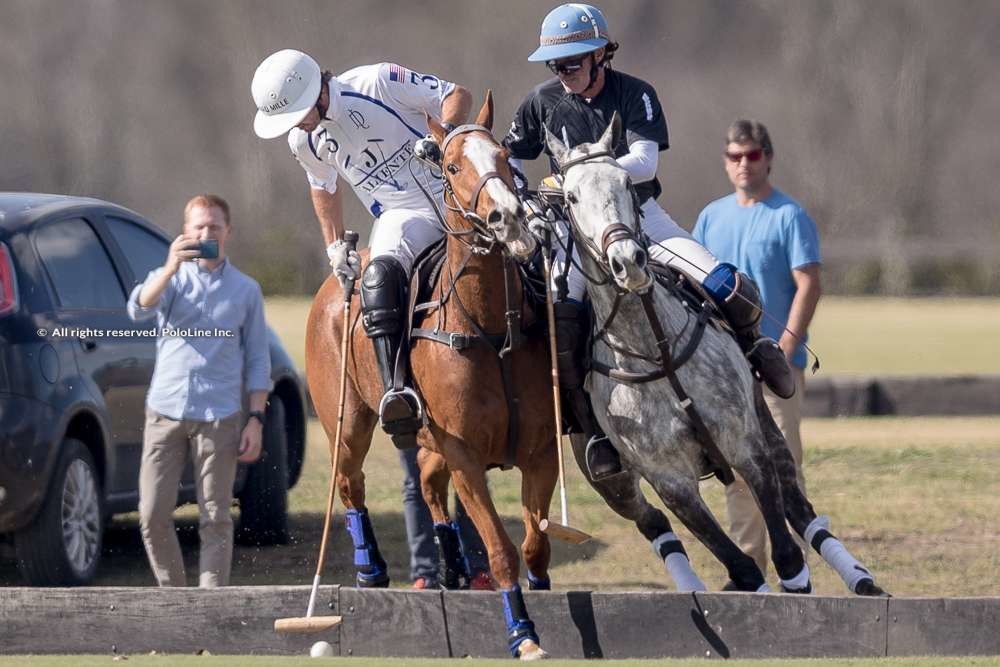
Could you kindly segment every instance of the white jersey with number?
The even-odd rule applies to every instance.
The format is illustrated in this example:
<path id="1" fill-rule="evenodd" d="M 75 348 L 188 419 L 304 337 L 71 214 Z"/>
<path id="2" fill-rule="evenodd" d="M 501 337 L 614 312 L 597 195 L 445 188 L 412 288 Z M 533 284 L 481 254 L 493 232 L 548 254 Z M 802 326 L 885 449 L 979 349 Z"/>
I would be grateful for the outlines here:
<path id="1" fill-rule="evenodd" d="M 421 74 L 390 62 L 353 68 L 329 81 L 330 103 L 326 118 L 311 134 L 295 127 L 287 134 L 291 150 L 306 172 L 311 187 L 334 193 L 338 185 L 338 176 L 348 182 L 362 202 L 377 219 L 384 211 L 394 209 L 429 209 L 430 205 L 414 181 L 414 174 L 439 198 L 442 184 L 418 159 L 409 164 L 415 141 L 428 133 L 425 114 L 441 119 L 442 101 L 456 86 L 433 75 Z"/>

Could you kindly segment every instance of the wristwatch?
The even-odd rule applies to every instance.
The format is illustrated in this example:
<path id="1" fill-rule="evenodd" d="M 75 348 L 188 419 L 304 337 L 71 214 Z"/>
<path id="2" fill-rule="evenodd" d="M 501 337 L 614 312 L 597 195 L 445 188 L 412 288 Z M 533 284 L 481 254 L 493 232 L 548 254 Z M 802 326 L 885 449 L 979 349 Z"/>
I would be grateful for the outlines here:
<path id="1" fill-rule="evenodd" d="M 262 426 L 266 424 L 265 413 L 262 411 L 250 411 L 248 414 L 248 422 L 250 418 L 255 418 L 259 421 Z"/>

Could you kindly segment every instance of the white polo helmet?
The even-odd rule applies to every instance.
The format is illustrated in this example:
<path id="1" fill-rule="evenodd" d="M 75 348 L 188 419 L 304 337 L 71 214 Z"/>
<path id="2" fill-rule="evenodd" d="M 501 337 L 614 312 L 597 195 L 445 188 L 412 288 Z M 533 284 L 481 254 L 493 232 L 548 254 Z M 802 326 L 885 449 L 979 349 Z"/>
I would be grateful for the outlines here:
<path id="1" fill-rule="evenodd" d="M 254 131 L 261 138 L 269 139 L 283 135 L 301 122 L 315 105 L 320 95 L 322 76 L 319 65 L 312 57 L 298 50 L 285 49 L 268 56 L 257 68 L 251 84 L 252 97 L 258 110 L 254 120 Z"/>

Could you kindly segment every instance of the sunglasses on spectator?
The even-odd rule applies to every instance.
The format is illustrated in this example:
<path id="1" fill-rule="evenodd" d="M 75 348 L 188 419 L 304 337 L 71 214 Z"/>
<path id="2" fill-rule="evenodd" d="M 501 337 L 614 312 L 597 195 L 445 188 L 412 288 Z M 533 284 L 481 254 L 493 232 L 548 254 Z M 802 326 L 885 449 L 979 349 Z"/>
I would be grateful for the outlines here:
<path id="1" fill-rule="evenodd" d="M 730 161 L 737 164 L 741 162 L 744 157 L 747 158 L 748 162 L 758 162 L 763 156 L 763 149 L 760 148 L 749 151 L 740 153 L 735 153 L 725 152 L 725 157 Z"/>
<path id="2" fill-rule="evenodd" d="M 582 68 L 585 61 L 589 54 L 585 54 L 577 58 L 560 60 L 559 61 L 553 60 L 547 61 L 546 64 L 551 71 L 555 74 L 562 74 L 566 75 L 574 73 Z"/>

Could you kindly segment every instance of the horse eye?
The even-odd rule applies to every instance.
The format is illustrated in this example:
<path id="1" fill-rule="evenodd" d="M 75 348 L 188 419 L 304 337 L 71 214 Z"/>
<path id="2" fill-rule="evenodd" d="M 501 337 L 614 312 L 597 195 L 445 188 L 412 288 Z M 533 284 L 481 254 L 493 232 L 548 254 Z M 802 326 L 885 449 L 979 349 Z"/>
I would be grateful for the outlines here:
<path id="1" fill-rule="evenodd" d="M 571 192 L 566 192 L 565 197 L 566 201 L 571 204 L 576 204 L 578 200 L 575 194 Z"/>
<path id="2" fill-rule="evenodd" d="M 449 163 L 446 168 L 448 172 L 452 174 L 456 174 L 460 171 L 458 166 L 457 165 L 453 163 Z"/>

